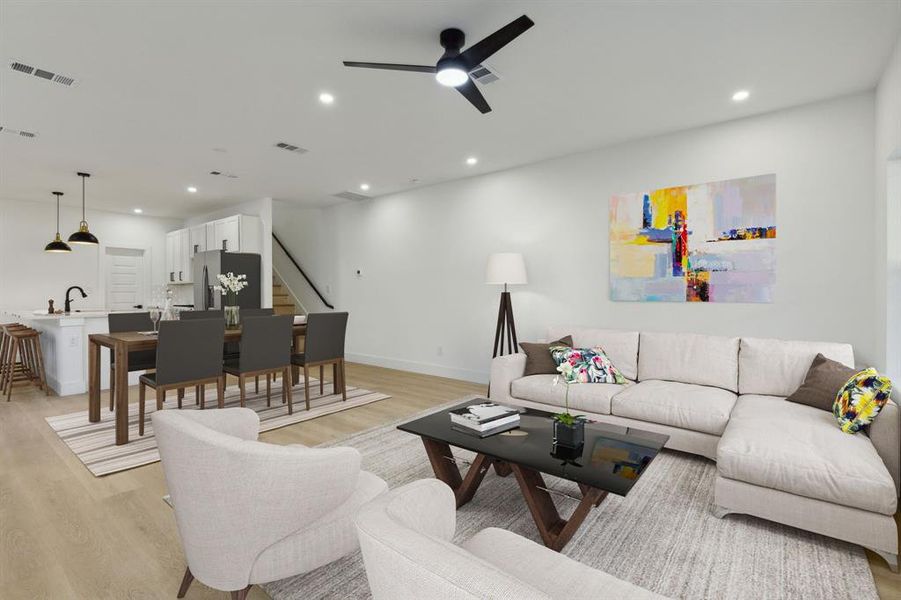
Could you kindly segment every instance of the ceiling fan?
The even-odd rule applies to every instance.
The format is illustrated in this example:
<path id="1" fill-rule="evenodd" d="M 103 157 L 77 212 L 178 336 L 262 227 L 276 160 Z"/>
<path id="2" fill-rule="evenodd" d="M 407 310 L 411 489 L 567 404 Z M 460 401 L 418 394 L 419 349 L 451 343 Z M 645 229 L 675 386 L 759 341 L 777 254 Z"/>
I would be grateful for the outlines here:
<path id="1" fill-rule="evenodd" d="M 363 68 L 417 72 L 434 74 L 438 82 L 442 85 L 455 88 L 483 114 L 492 110 L 471 77 L 469 73 L 486 60 L 535 24 L 528 16 L 523 15 L 465 50 L 461 51 L 465 43 L 464 31 L 454 28 L 443 30 L 440 35 L 440 44 L 445 50 L 444 54 L 440 57 L 435 66 L 344 61 L 344 66 Z"/>

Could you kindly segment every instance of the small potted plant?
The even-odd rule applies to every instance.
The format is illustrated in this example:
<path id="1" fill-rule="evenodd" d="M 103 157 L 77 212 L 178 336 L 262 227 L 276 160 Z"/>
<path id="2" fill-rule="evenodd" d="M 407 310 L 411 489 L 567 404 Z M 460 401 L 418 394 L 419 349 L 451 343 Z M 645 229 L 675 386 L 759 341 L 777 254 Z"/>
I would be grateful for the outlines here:
<path id="1" fill-rule="evenodd" d="M 584 442 L 584 427 L 586 419 L 583 415 L 574 415 L 570 413 L 568 401 L 569 385 L 581 382 L 573 371 L 573 365 L 565 360 L 557 369 L 561 374 L 554 379 L 554 385 L 562 383 L 566 386 L 565 397 L 565 412 L 553 415 L 554 425 L 554 445 L 572 448 L 580 448 Z"/>
<path id="2" fill-rule="evenodd" d="M 238 327 L 240 322 L 239 308 L 237 305 L 237 294 L 248 285 L 246 274 L 235 275 L 232 271 L 226 274 L 217 274 L 219 285 L 214 286 L 215 290 L 220 292 L 226 299 L 223 309 L 227 328 L 234 329 Z"/>

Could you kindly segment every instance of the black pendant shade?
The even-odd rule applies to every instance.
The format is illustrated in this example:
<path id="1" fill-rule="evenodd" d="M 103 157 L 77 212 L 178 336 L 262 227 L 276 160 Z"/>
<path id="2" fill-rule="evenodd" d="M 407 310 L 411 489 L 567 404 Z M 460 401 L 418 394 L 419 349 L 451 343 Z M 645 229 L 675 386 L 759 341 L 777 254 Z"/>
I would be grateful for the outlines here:
<path id="1" fill-rule="evenodd" d="M 61 192 L 52 192 L 56 196 L 57 210 L 57 229 L 55 239 L 46 245 L 44 251 L 56 253 L 71 252 L 71 248 L 69 245 L 62 241 L 59 231 L 59 213 L 60 197 L 64 194 Z"/>
<path id="2" fill-rule="evenodd" d="M 81 221 L 79 225 L 79 230 L 71 234 L 68 239 L 69 242 L 74 244 L 95 245 L 99 244 L 98 240 L 89 230 L 88 224 L 85 219 L 85 179 L 91 174 L 79 172 L 77 175 L 82 178 L 83 213 Z"/>

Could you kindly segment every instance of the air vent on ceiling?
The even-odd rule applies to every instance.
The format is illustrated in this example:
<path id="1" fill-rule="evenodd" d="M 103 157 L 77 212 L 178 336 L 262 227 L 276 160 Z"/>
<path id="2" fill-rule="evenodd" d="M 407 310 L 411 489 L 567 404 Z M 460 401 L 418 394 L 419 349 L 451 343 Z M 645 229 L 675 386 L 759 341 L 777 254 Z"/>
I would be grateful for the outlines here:
<path id="1" fill-rule="evenodd" d="M 3 126 L 0 126 L 0 132 L 5 134 L 14 135 L 27 138 L 35 138 L 37 133 L 22 130 L 18 130 Z"/>
<path id="2" fill-rule="evenodd" d="M 14 62 L 10 64 L 10 68 L 18 72 L 31 75 L 66 86 L 71 86 L 75 83 L 75 79 L 71 77 L 35 67 L 19 62 Z"/>
<path id="3" fill-rule="evenodd" d="M 238 176 L 234 174 L 229 173 L 225 173 L 218 171 L 213 170 L 215 171 L 210 171 L 210 175 L 219 176 L 236 179 Z"/>
<path id="4" fill-rule="evenodd" d="M 370 199 L 370 196 L 365 195 L 349 191 L 345 191 L 332 195 L 335 197 L 347 200 L 356 201 L 360 201 Z"/>
<path id="5" fill-rule="evenodd" d="M 308 150 L 304 148 L 295 145 L 282 142 L 277 142 L 274 146 L 278 148 L 299 154 L 304 154 L 308 152 Z"/>
<path id="6" fill-rule="evenodd" d="M 470 75 L 479 83 L 484 84 L 492 83 L 500 79 L 500 77 L 496 70 L 491 67 L 484 64 L 480 64 L 470 71 Z"/>

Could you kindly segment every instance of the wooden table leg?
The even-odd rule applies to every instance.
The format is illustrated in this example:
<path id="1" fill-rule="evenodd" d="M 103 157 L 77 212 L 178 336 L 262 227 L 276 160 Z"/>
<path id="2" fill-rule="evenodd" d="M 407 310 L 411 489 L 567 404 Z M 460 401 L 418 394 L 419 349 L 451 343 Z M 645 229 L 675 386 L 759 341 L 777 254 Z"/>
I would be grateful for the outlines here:
<path id="1" fill-rule="evenodd" d="M 593 507 L 597 506 L 606 497 L 607 492 L 587 486 L 583 487 L 583 497 L 568 520 L 561 518 L 546 487 L 540 472 L 512 463 L 511 468 L 517 479 L 524 497 L 544 543 L 549 548 L 559 552 L 571 539 Z"/>
<path id="2" fill-rule="evenodd" d="M 117 343 L 115 349 L 116 379 L 116 412 L 115 416 L 116 426 L 116 445 L 123 445 L 128 443 L 129 439 L 129 428 L 128 377 L 129 370 L 127 346 L 122 343 Z"/>
<path id="3" fill-rule="evenodd" d="M 89 422 L 98 422 L 101 420 L 100 409 L 100 345 L 89 339 L 88 350 L 88 369 L 89 391 Z"/>
<path id="4" fill-rule="evenodd" d="M 451 451 L 450 446 L 446 443 L 423 437 L 422 440 L 431 464 L 437 478 L 447 484 L 454 491 L 457 508 L 469 502 L 473 497 L 493 461 L 485 455 L 478 454 L 472 462 L 465 477 L 462 476 Z"/>

